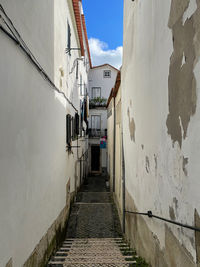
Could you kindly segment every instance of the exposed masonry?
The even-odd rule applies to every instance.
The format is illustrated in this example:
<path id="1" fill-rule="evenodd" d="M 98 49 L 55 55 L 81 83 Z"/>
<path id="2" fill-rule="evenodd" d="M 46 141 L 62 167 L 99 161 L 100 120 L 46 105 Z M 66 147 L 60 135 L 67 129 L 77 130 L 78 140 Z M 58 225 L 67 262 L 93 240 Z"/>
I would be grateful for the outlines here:
<path id="1" fill-rule="evenodd" d="M 127 113 L 129 120 L 129 129 L 131 140 L 135 142 L 135 132 L 136 128 L 135 124 L 134 119 L 130 117 L 130 111 L 128 107 Z"/>
<path id="2" fill-rule="evenodd" d="M 200 54 L 200 0 L 197 0 L 197 7 L 195 12 L 190 17 L 185 20 L 184 15 L 188 8 L 191 0 L 172 0 L 170 15 L 168 26 L 172 30 L 173 40 L 173 46 L 174 50 L 170 59 L 170 63 L 168 83 L 169 97 L 169 112 L 166 124 L 167 124 L 168 131 L 174 143 L 176 140 L 182 147 L 182 138 L 186 139 L 187 131 L 191 116 L 195 114 L 196 110 L 197 95 L 196 94 L 196 81 L 194 73 L 194 69 L 198 61 Z"/>

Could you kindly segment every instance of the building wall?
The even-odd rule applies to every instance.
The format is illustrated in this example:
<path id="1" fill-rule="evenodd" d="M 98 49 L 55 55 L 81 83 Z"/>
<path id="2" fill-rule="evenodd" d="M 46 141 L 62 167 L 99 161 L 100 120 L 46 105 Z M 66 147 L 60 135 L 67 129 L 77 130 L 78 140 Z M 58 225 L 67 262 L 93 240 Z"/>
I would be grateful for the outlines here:
<path id="1" fill-rule="evenodd" d="M 49 256 L 56 244 L 56 240 L 64 228 L 69 211 L 70 199 L 75 193 L 75 185 L 80 186 L 80 165 L 77 160 L 87 149 L 87 141 L 82 137 L 83 142 L 79 141 L 80 149 L 77 155 L 77 149 L 72 149 L 72 153 L 66 152 L 66 113 L 74 115 L 75 111 L 68 103 L 61 94 L 56 93 L 45 79 L 41 75 L 19 47 L 2 32 L 0 32 L 0 41 L 1 45 L 0 56 L 0 78 L 1 82 L 0 99 L 0 123 L 1 127 L 0 140 L 0 241 L 0 266 L 5 266 L 9 262 L 10 266 L 39 266 Z M 60 90 L 65 91 L 79 111 L 80 102 L 74 72 L 71 77 L 68 70 L 72 68 L 74 59 L 81 56 L 79 52 L 75 52 L 69 59 L 65 52 L 67 35 L 67 18 L 72 26 L 72 44 L 78 47 L 79 43 L 77 37 L 73 12 L 71 4 L 68 6 L 66 1 L 59 1 L 59 4 L 48 1 L 17 1 L 4 1 L 0 2 L 31 50 L 44 69 Z M 83 78 L 87 81 L 87 73 L 82 71 Z M 61 77 L 60 67 L 63 68 L 64 76 Z M 60 82 L 62 77 L 62 87 Z M 77 94 L 73 93 L 77 89 Z"/>
<path id="2" fill-rule="evenodd" d="M 109 65 L 104 65 L 106 66 L 102 66 L 96 67 L 91 69 L 89 73 L 89 96 L 91 100 L 92 98 L 92 88 L 95 87 L 101 87 L 101 97 L 106 99 L 107 100 L 109 96 L 111 90 L 115 83 L 116 78 L 117 74 L 117 70 Z M 107 123 L 107 110 L 103 107 L 98 107 L 94 108 L 91 108 L 90 111 L 89 124 L 89 128 L 91 128 L 92 127 L 91 122 L 91 116 L 94 115 L 100 115 L 101 117 L 101 130 L 103 131 L 108 128 Z M 101 169 L 105 172 L 107 172 L 107 167 L 108 155 L 107 148 L 105 149 L 101 149 Z M 104 78 L 104 70 L 110 70 L 111 72 L 111 78 Z M 100 139 L 96 139 L 96 144 L 100 144 Z M 89 138 L 89 143 L 93 143 L 94 141 L 90 139 Z M 91 145 L 89 149 L 91 152 Z M 91 162 L 90 160 L 90 164 L 91 166 Z"/>
<path id="3" fill-rule="evenodd" d="M 156 215 L 187 224 L 199 226 L 199 215 L 200 211 L 199 194 L 200 181 L 199 179 L 200 137 L 199 119 L 200 115 L 199 105 L 200 79 L 198 74 L 200 69 L 199 59 L 200 43 L 199 23 L 200 1 L 164 1 L 160 0 L 134 1 L 124 0 L 124 47 L 122 77 L 122 102 L 123 134 L 125 158 L 126 194 L 126 209 L 132 211 L 146 212 L 150 210 Z M 197 266 L 196 263 L 199 259 L 199 235 L 193 231 L 158 220 L 127 214 L 126 219 L 126 234 L 139 253 L 153 266 Z"/>
<path id="4" fill-rule="evenodd" d="M 113 188 L 113 155 L 114 141 L 113 137 L 114 125 L 114 103 L 113 98 L 112 98 L 108 107 L 107 108 L 108 116 L 109 114 L 107 121 L 108 128 L 107 130 L 108 138 L 107 142 L 108 158 L 108 173 L 110 180 L 110 187 Z"/>
<path id="5" fill-rule="evenodd" d="M 114 98 L 112 98 L 107 109 L 108 115 L 108 172 L 110 180 L 110 187 L 112 192 L 114 189 L 114 196 L 117 206 L 120 217 L 121 222 L 122 224 L 123 202 L 123 198 L 122 175 L 122 132 L 121 109 L 121 86 L 120 86 L 114 101 Z M 116 116 L 115 123 L 115 145 L 114 142 L 114 111 Z M 113 165 L 115 165 L 115 177 L 113 177 Z M 115 178 L 115 188 L 113 188 L 113 181 Z M 114 144 L 115 146 L 115 158 L 114 157 Z"/>
<path id="6" fill-rule="evenodd" d="M 111 89 L 114 85 L 116 78 L 117 73 L 118 71 L 110 66 L 111 65 L 106 65 L 104 66 L 96 67 L 91 69 L 89 73 L 89 95 L 91 99 L 92 97 L 92 87 L 101 87 L 101 97 L 108 99 L 110 92 Z M 104 70 L 110 70 L 111 72 L 111 78 L 104 78 L 103 74 L 104 72 Z"/>
<path id="7" fill-rule="evenodd" d="M 116 145 L 115 152 L 115 197 L 117 201 L 117 205 L 120 216 L 120 220 L 122 218 L 123 208 L 123 199 L 122 176 L 122 132 L 121 113 L 121 88 L 120 86 L 115 99 L 116 124 L 116 138 L 115 143 L 116 141 L 115 147 Z"/>

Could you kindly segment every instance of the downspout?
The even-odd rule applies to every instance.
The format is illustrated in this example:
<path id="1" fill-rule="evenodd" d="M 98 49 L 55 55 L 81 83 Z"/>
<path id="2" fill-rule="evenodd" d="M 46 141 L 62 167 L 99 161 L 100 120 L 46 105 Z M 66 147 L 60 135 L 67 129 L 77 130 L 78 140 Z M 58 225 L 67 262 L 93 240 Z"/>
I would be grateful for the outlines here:
<path id="1" fill-rule="evenodd" d="M 114 143 L 113 150 L 113 192 L 115 192 L 115 173 L 116 157 L 115 153 L 116 151 L 116 115 L 115 100 L 115 96 L 113 92 L 114 111 L 114 122 L 113 137 L 113 145 Z"/>

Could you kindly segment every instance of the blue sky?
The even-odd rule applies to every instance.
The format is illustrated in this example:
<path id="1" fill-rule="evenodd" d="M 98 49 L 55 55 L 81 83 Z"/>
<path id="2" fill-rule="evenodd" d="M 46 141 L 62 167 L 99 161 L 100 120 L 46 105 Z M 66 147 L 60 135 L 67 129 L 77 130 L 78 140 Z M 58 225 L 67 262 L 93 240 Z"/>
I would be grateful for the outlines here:
<path id="1" fill-rule="evenodd" d="M 88 38 L 89 39 L 90 49 L 93 65 L 97 65 L 107 63 L 109 63 L 119 68 L 121 65 L 123 37 L 123 0 L 82 0 L 85 17 L 86 21 Z"/>

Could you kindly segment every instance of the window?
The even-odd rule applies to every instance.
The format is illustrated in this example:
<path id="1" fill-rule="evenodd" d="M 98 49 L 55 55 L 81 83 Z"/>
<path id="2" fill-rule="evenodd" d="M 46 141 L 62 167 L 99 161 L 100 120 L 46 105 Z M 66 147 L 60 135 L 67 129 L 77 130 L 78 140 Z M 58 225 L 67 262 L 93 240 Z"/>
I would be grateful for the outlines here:
<path id="1" fill-rule="evenodd" d="M 66 116 L 66 142 L 68 146 L 71 146 L 71 137 L 72 139 L 71 130 L 71 115 L 69 114 L 67 115 Z"/>
<path id="2" fill-rule="evenodd" d="M 67 48 L 70 49 L 71 49 L 71 29 L 69 23 L 68 24 L 68 28 L 67 41 Z M 69 55 L 71 56 L 71 51 L 69 51 Z"/>
<path id="3" fill-rule="evenodd" d="M 77 112 L 73 118 L 70 114 L 66 115 L 66 142 L 68 146 L 71 146 L 71 141 L 76 140 L 79 134 L 79 116 Z"/>
<path id="4" fill-rule="evenodd" d="M 91 118 L 91 124 L 93 131 L 95 129 L 96 130 L 100 130 L 101 128 L 101 116 L 99 115 L 92 115 Z"/>
<path id="5" fill-rule="evenodd" d="M 101 96 L 101 87 L 92 87 L 92 98 L 102 97 Z"/>
<path id="6" fill-rule="evenodd" d="M 78 79 L 79 69 L 79 63 L 77 59 L 76 66 L 76 79 Z"/>
<path id="7" fill-rule="evenodd" d="M 103 77 L 106 78 L 111 78 L 111 71 L 109 70 L 104 70 L 104 72 Z"/>
<path id="8" fill-rule="evenodd" d="M 75 133 L 77 137 L 79 134 L 79 116 L 77 112 L 75 115 Z"/>

